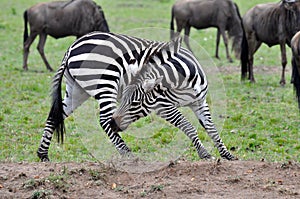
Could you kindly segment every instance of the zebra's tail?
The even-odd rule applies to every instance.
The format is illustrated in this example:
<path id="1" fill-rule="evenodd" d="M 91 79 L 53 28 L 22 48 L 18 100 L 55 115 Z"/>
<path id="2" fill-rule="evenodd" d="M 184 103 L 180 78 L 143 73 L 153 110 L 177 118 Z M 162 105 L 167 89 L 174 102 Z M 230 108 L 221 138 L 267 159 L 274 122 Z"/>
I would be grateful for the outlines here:
<path id="1" fill-rule="evenodd" d="M 25 43 L 28 37 L 28 29 L 27 25 L 28 19 L 27 10 L 25 10 L 23 15 L 24 21 L 24 27 L 23 40 L 24 44 Z"/>
<path id="2" fill-rule="evenodd" d="M 294 57 L 292 59 L 292 69 L 293 79 L 294 89 L 296 93 L 296 97 L 298 101 L 298 106 L 300 111 L 300 77 L 298 69 L 297 64 Z"/>
<path id="3" fill-rule="evenodd" d="M 53 79 L 52 91 L 51 96 L 52 94 L 52 104 L 48 119 L 49 120 L 53 122 L 55 132 L 56 132 L 58 142 L 59 142 L 63 143 L 65 130 L 64 125 L 64 115 L 62 97 L 61 90 L 61 86 L 64 73 L 64 72 L 66 68 L 66 63 L 64 60 L 61 66 L 58 70 Z"/>
<path id="4" fill-rule="evenodd" d="M 172 6 L 171 15 L 170 30 L 170 39 L 172 40 L 174 37 L 174 9 Z"/>

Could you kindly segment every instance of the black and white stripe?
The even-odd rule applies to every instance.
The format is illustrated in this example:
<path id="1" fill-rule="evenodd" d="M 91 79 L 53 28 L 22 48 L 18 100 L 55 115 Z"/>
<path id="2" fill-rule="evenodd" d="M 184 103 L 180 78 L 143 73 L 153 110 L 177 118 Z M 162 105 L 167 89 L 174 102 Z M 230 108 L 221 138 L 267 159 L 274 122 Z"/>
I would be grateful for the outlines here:
<path id="1" fill-rule="evenodd" d="M 198 138 L 196 130 L 181 114 L 176 107 L 187 105 L 191 107 L 198 117 L 200 122 L 214 141 L 222 157 L 229 159 L 235 158 L 227 150 L 220 138 L 213 124 L 205 98 L 207 91 L 207 82 L 203 71 L 194 56 L 188 51 L 180 47 L 180 42 L 176 41 L 166 42 L 156 42 L 118 34 L 94 32 L 75 41 L 66 54 L 61 66 L 56 75 L 53 82 L 52 105 L 38 152 L 38 156 L 44 161 L 49 160 L 48 151 L 54 129 L 58 131 L 59 138 L 63 139 L 63 122 L 73 111 L 91 96 L 98 101 L 100 109 L 100 124 L 116 147 L 120 154 L 129 154 L 130 150 L 117 132 L 122 130 L 125 122 L 125 128 L 131 123 L 139 118 L 148 115 L 152 110 L 185 132 L 192 140 L 201 158 L 211 158 Z M 66 78 L 66 93 L 63 101 L 61 94 L 61 85 L 63 74 Z M 148 82 L 155 86 L 150 92 L 146 92 L 142 82 Z M 117 99 L 121 99 L 120 105 L 117 109 Z M 131 104 L 123 106 L 125 102 Z"/>
<path id="2" fill-rule="evenodd" d="M 206 96 L 208 87 L 205 75 L 200 65 L 190 52 L 182 48 L 177 51 L 173 52 L 171 50 L 164 50 L 151 56 L 148 63 L 145 63 L 136 75 L 134 79 L 123 92 L 122 98 L 119 106 L 113 115 L 111 126 L 115 131 L 121 130 L 125 130 L 131 123 L 140 118 L 148 115 L 152 112 L 156 112 L 156 114 L 163 118 L 184 132 L 192 141 L 198 153 L 200 158 L 210 158 L 211 156 L 206 150 L 199 139 L 195 127 L 179 112 L 178 107 L 187 106 L 191 108 L 210 137 L 212 138 L 222 157 L 231 160 L 235 157 L 229 153 L 222 141 L 218 133 L 212 120 L 208 106 L 206 102 Z"/>

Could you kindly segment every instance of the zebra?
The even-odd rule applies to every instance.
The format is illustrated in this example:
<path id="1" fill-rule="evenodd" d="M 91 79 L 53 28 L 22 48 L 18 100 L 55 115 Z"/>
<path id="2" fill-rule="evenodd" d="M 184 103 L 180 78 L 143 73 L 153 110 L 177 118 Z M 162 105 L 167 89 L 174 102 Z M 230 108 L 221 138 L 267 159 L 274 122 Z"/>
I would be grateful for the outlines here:
<path id="1" fill-rule="evenodd" d="M 211 118 L 208 106 L 205 99 L 208 87 L 206 76 L 200 65 L 191 52 L 181 47 L 181 38 L 166 42 L 158 42 L 126 35 L 113 33 L 94 32 L 81 37 L 72 44 L 66 52 L 61 65 L 53 79 L 52 92 L 52 105 L 45 126 L 43 134 L 37 153 L 41 161 L 49 161 L 48 152 L 53 133 L 57 132 L 58 142 L 64 142 L 64 120 L 78 107 L 89 98 L 93 97 L 97 100 L 100 110 L 100 125 L 116 148 L 119 153 L 123 156 L 131 155 L 131 151 L 118 132 L 124 130 L 133 122 L 153 111 L 166 120 L 183 131 L 192 141 L 201 159 L 208 159 L 212 157 L 204 147 L 197 135 L 197 131 L 179 111 L 176 107 L 183 106 L 190 106 L 202 125 L 214 142 L 222 158 L 234 161 L 235 157 L 227 150 L 220 137 Z M 61 86 L 64 75 L 66 80 L 66 86 L 64 100 L 61 96 Z"/>

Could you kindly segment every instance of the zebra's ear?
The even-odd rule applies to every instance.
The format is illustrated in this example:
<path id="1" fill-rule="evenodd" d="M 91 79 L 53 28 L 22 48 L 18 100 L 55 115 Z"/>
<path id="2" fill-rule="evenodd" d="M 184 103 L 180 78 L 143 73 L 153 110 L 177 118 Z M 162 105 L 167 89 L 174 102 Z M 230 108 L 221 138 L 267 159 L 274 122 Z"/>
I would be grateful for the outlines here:
<path id="1" fill-rule="evenodd" d="M 148 79 L 144 81 L 142 86 L 144 90 L 146 93 L 149 92 L 154 89 L 157 85 L 161 83 L 163 78 L 161 75 L 160 77 L 159 77 L 155 79 Z"/>

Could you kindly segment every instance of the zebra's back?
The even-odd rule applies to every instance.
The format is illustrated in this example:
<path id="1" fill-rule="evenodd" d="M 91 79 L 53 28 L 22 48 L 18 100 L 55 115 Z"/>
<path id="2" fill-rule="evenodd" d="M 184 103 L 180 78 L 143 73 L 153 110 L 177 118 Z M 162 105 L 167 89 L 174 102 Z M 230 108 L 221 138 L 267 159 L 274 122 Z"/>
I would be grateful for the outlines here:
<path id="1" fill-rule="evenodd" d="M 75 42 L 73 44 L 69 49 L 67 64 L 68 70 L 70 74 L 82 88 L 88 92 L 92 96 L 97 96 L 97 90 L 102 88 L 104 86 L 113 89 L 118 90 L 128 84 L 131 80 L 134 73 L 138 70 L 137 65 L 140 65 L 140 62 L 135 65 L 131 64 L 132 60 L 142 61 L 141 58 L 146 55 L 148 47 L 160 49 L 164 44 L 163 42 L 156 42 L 120 34 L 97 32 L 93 32 L 82 37 Z"/>

